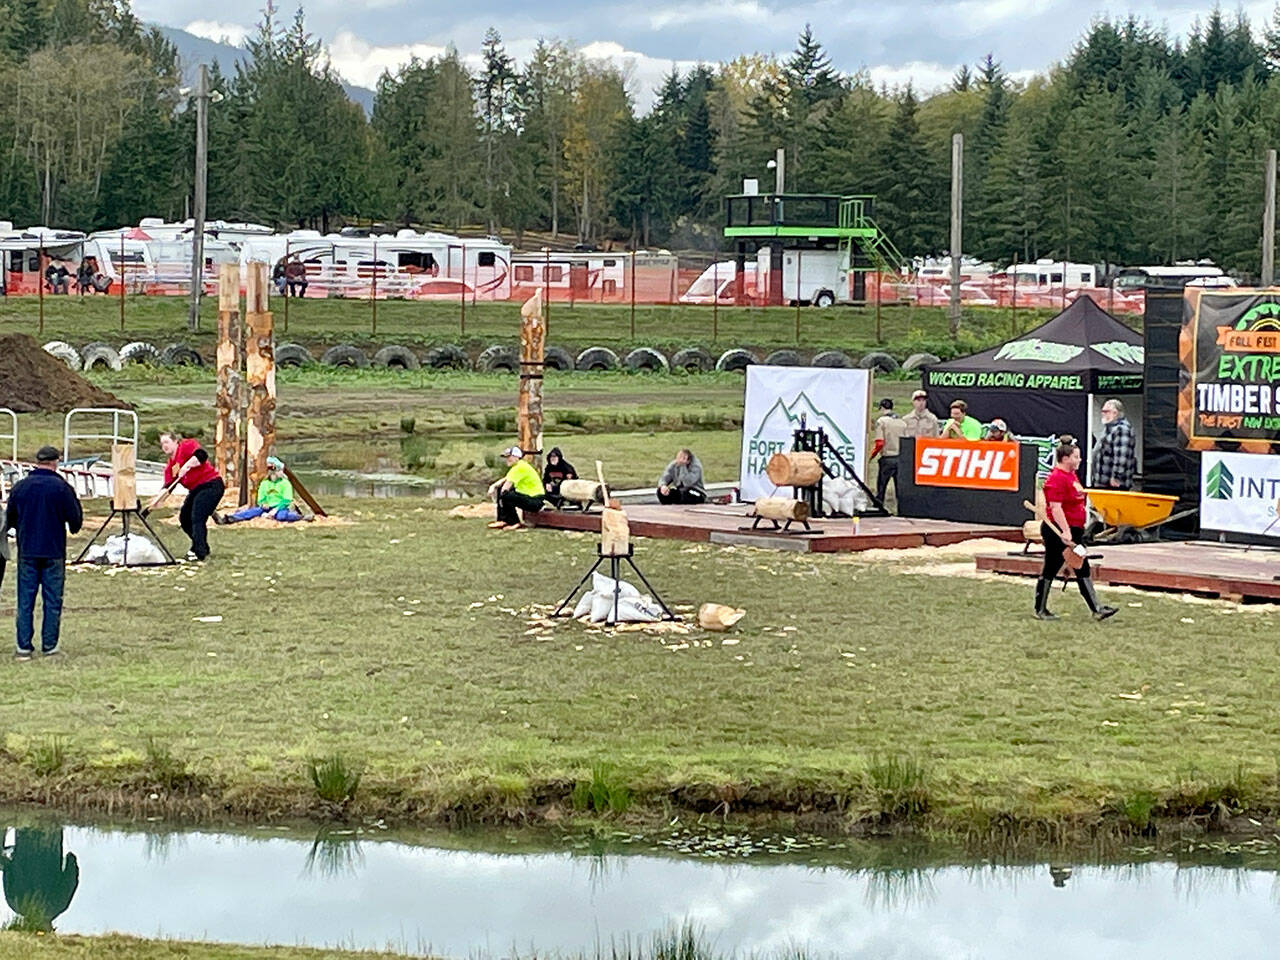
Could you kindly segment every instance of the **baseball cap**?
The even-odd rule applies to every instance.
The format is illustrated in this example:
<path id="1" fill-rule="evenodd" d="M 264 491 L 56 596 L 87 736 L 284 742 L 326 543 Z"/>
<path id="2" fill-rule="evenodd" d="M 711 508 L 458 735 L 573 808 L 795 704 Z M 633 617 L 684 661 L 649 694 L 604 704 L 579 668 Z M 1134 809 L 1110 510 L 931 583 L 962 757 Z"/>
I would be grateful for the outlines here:
<path id="1" fill-rule="evenodd" d="M 265 461 L 268 468 L 284 469 L 284 462 L 277 457 L 273 456 L 268 456 Z"/>
<path id="2" fill-rule="evenodd" d="M 893 402 L 891 398 L 884 398 L 879 401 L 879 405 L 878 405 L 880 409 L 893 409 Z"/>
<path id="3" fill-rule="evenodd" d="M 503 450 L 501 455 L 504 457 L 513 457 L 518 459 L 524 456 L 523 452 L 519 446 L 513 445 Z"/>
<path id="4" fill-rule="evenodd" d="M 912 399 L 925 398 L 927 399 L 927 393 L 924 389 L 919 389 L 914 391 L 912 395 Z"/>
<path id="5" fill-rule="evenodd" d="M 51 462 L 60 460 L 60 452 L 54 447 L 50 445 L 45 445 L 38 449 L 35 456 L 36 462 Z"/>

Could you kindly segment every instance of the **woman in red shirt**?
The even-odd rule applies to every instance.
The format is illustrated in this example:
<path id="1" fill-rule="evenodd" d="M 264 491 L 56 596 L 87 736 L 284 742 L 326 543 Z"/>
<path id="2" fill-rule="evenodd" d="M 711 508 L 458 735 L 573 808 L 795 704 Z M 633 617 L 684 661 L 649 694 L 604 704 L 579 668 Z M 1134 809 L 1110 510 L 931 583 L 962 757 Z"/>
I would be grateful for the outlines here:
<path id="1" fill-rule="evenodd" d="M 1063 566 L 1065 554 L 1082 543 L 1086 518 L 1086 496 L 1077 474 L 1081 461 L 1080 449 L 1073 439 L 1065 438 L 1055 450 L 1056 465 L 1044 482 L 1043 489 L 1046 503 L 1047 517 L 1041 528 L 1045 551 L 1043 568 L 1036 587 L 1035 616 L 1044 621 L 1058 618 L 1048 610 L 1047 601 L 1055 578 Z M 1104 620 L 1118 612 L 1114 607 L 1099 605 L 1091 576 L 1091 570 L 1087 558 L 1075 573 L 1079 589 L 1095 619 Z"/>
<path id="2" fill-rule="evenodd" d="M 210 553 L 207 537 L 207 523 L 225 494 L 225 484 L 205 451 L 195 439 L 179 437 L 166 431 L 160 435 L 161 448 L 168 458 L 164 474 L 164 484 L 167 489 L 176 479 L 188 492 L 180 511 L 179 520 L 182 529 L 191 538 L 191 548 L 185 559 L 200 561 L 207 559 Z"/>

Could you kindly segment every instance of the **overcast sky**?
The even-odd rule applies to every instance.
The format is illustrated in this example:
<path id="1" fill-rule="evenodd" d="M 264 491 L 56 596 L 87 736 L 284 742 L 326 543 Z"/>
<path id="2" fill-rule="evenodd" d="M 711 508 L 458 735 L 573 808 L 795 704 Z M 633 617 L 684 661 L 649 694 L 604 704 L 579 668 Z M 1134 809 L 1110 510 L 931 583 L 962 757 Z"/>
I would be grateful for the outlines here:
<path id="1" fill-rule="evenodd" d="M 633 92 L 641 106 L 648 105 L 654 84 L 675 65 L 683 70 L 700 61 L 713 63 L 746 53 L 786 53 L 807 21 L 837 67 L 846 72 L 867 68 L 875 81 L 899 86 L 909 80 L 924 94 L 943 87 L 961 63 L 973 64 L 990 52 L 1016 77 L 1027 77 L 1065 56 L 1094 16 L 1135 14 L 1177 34 L 1184 34 L 1196 19 L 1205 17 L 1213 4 L 1145 0 L 1093 6 L 1071 0 L 947 0 L 886 3 L 881 0 L 653 0 L 647 3 L 594 0 L 513 3 L 502 0 L 475 0 L 463 4 L 433 0 L 307 0 L 303 5 L 310 30 L 327 44 L 334 67 L 349 82 L 372 88 L 383 69 L 396 67 L 413 55 L 431 57 L 451 43 L 467 56 L 477 55 L 486 27 L 496 26 L 512 54 L 523 60 L 539 37 L 566 39 L 589 55 L 611 59 L 631 71 Z M 207 0 L 134 0 L 133 10 L 142 19 L 184 29 L 210 39 L 240 42 L 256 21 L 266 0 L 222 0 L 213 9 Z M 1270 18 L 1276 0 L 1221 5 L 1230 14 L 1242 8 L 1257 29 Z M 291 18 L 297 0 L 284 0 L 279 7 L 282 20 Z"/>

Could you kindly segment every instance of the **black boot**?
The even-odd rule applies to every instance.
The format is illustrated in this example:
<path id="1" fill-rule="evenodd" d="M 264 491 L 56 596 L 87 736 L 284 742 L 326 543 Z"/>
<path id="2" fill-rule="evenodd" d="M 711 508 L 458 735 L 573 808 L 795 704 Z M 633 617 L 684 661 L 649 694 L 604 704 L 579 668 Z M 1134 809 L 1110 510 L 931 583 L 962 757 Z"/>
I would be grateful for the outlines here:
<path id="1" fill-rule="evenodd" d="M 1053 585 L 1053 580 L 1046 578 L 1037 579 L 1035 599 L 1035 617 L 1040 620 L 1058 620 L 1057 616 L 1049 611 L 1047 607 L 1048 598 Z"/>
<path id="2" fill-rule="evenodd" d="M 1078 577 L 1077 580 L 1080 592 L 1092 613 L 1095 620 L 1101 621 L 1113 616 L 1118 612 L 1116 608 L 1109 606 L 1099 606 L 1095 589 L 1091 579 L 1087 577 Z"/>

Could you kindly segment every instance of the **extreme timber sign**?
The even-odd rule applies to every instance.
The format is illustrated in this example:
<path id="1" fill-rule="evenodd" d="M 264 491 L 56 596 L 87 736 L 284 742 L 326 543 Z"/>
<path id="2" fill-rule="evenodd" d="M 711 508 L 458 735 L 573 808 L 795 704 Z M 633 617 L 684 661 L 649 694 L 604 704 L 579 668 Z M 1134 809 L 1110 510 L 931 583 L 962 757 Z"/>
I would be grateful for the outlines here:
<path id="1" fill-rule="evenodd" d="M 1180 344 L 1181 370 L 1178 417 L 1180 432 L 1186 448 L 1202 450 L 1237 448 L 1257 453 L 1280 450 L 1280 297 L 1273 293 L 1204 291 L 1195 300 L 1183 328 Z"/>
<path id="2" fill-rule="evenodd" d="M 865 478 L 866 462 L 866 442 L 871 371 L 859 369 L 751 365 L 746 368 L 743 432 L 740 472 L 740 498 L 746 502 L 775 494 L 775 488 L 765 475 L 765 467 L 772 454 L 792 450 L 792 433 L 803 422 L 808 429 L 823 428 L 832 446 Z M 826 466 L 838 476 L 844 476 L 844 469 L 829 456 Z M 785 497 L 791 488 L 779 488 Z"/>

